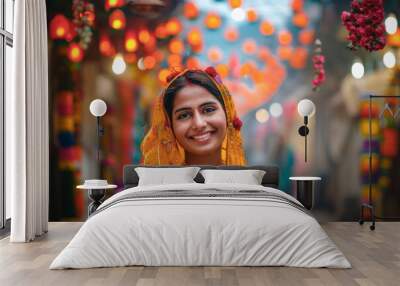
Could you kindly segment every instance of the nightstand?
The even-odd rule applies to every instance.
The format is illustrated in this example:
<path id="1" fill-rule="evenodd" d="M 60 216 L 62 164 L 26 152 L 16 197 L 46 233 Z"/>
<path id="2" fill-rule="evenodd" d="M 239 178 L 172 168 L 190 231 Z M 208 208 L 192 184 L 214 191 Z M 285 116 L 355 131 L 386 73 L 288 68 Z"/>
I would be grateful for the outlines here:
<path id="1" fill-rule="evenodd" d="M 319 177 L 306 177 L 302 176 L 304 177 L 290 177 L 289 179 L 293 181 L 296 181 L 297 186 L 296 189 L 296 196 L 297 200 L 301 202 L 308 210 L 311 210 L 313 206 L 314 200 L 314 194 L 316 182 L 321 180 L 321 178 Z"/>
<path id="2" fill-rule="evenodd" d="M 117 185 L 109 184 L 98 185 L 94 184 L 88 184 L 86 180 L 84 185 L 79 185 L 78 184 L 77 189 L 83 189 L 88 191 L 88 193 L 89 197 L 92 201 L 88 207 L 88 216 L 90 216 L 101 204 L 106 192 L 106 190 L 110 189 L 114 189 L 117 188 Z"/>

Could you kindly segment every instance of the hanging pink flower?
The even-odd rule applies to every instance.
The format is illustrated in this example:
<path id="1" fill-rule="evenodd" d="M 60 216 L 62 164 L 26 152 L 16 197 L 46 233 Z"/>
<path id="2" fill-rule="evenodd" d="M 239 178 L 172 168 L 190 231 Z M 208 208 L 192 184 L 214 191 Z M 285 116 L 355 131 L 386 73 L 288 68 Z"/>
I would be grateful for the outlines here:
<path id="1" fill-rule="evenodd" d="M 341 17 L 343 25 L 345 26 L 349 33 L 346 39 L 350 41 L 348 47 L 353 50 L 357 50 L 360 46 L 369 51 L 376 51 L 385 47 L 386 39 L 384 35 L 385 31 L 383 22 L 384 18 L 383 0 L 352 0 L 350 12 L 346 11 L 342 11 Z"/>
<path id="2" fill-rule="evenodd" d="M 319 89 L 319 88 L 325 80 L 325 72 L 324 68 L 325 58 L 322 54 L 321 42 L 318 38 L 315 42 L 316 49 L 315 47 L 313 58 L 312 56 L 312 58 L 314 73 L 315 74 L 313 80 L 312 79 L 313 91 L 315 91 Z"/>

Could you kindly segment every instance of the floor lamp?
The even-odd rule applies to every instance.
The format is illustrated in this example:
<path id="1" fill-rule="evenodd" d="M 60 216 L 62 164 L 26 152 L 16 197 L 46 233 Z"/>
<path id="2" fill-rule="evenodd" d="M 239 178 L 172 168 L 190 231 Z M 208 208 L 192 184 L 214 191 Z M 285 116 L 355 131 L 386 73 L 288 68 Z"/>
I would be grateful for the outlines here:
<path id="1" fill-rule="evenodd" d="M 97 208 L 101 205 L 102 201 L 105 196 L 106 189 L 114 188 L 117 186 L 108 184 L 107 180 L 97 179 L 92 179 L 90 180 L 85 180 L 84 185 L 77 186 L 78 189 L 84 189 L 88 190 L 89 197 L 92 201 L 88 207 L 88 214 L 89 216 L 95 212 Z M 107 105 L 103 100 L 99 99 L 94 99 L 90 104 L 89 108 L 92 115 L 96 117 L 97 121 L 97 127 L 96 131 L 97 135 L 97 160 L 99 171 L 99 178 L 100 176 L 100 171 L 101 167 L 100 160 L 100 137 L 104 135 L 104 130 L 100 123 L 100 118 L 106 113 L 107 109 Z"/>
<path id="2" fill-rule="evenodd" d="M 104 135 L 104 129 L 100 124 L 100 117 L 101 117 L 105 114 L 107 110 L 107 106 L 105 102 L 103 100 L 99 99 L 95 99 L 90 103 L 90 107 L 89 108 L 92 115 L 96 117 L 97 121 L 97 149 L 97 156 L 98 166 L 100 169 L 100 137 Z"/>

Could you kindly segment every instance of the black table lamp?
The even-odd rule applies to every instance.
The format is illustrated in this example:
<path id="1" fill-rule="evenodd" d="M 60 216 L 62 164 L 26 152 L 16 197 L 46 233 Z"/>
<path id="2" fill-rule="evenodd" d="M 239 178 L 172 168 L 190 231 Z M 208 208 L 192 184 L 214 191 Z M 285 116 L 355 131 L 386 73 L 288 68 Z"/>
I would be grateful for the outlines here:
<path id="1" fill-rule="evenodd" d="M 307 127 L 308 123 L 308 118 L 313 116 L 315 113 L 316 108 L 314 104 L 311 100 L 307 99 L 302 99 L 298 104 L 298 112 L 300 116 L 304 117 L 304 125 L 299 128 L 298 131 L 301 136 L 305 137 L 305 162 L 307 162 L 307 136 L 309 133 L 309 128 Z"/>

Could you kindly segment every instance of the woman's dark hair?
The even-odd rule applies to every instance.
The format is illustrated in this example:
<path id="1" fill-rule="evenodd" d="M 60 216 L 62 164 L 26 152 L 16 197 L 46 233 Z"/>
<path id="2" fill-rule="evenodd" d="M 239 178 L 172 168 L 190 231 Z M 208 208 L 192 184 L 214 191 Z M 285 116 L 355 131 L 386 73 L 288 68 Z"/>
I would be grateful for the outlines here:
<path id="1" fill-rule="evenodd" d="M 202 87 L 209 91 L 213 95 L 214 95 L 221 104 L 225 111 L 225 107 L 222 96 L 216 85 L 209 77 L 205 72 L 198 70 L 200 71 L 188 71 L 174 80 L 168 87 L 165 91 L 164 98 L 164 106 L 170 120 L 172 122 L 172 115 L 174 100 L 175 96 L 181 89 L 190 84 L 194 84 Z"/>

